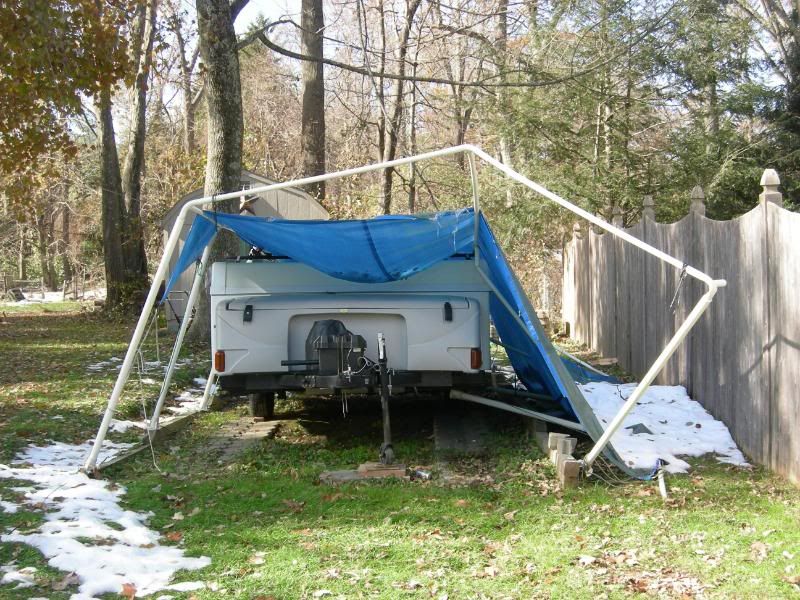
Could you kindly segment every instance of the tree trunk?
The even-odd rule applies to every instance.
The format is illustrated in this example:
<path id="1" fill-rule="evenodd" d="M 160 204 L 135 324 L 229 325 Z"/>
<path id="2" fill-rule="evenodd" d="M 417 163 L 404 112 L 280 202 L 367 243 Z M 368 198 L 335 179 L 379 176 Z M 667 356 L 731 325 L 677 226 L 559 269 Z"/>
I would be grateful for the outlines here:
<path id="1" fill-rule="evenodd" d="M 407 122 L 407 141 L 409 154 L 413 156 L 417 154 L 416 121 L 416 86 L 412 81 L 411 88 L 411 98 Z M 409 214 L 413 214 L 416 210 L 417 198 L 416 170 L 416 165 L 412 162 L 409 166 L 408 193 L 408 210 Z M 412 69 L 412 76 L 416 78 L 417 70 L 417 63 L 415 59 Z"/>
<path id="2" fill-rule="evenodd" d="M 47 269 L 45 279 L 49 290 L 54 291 L 58 289 L 59 282 L 55 267 L 54 257 L 55 227 L 55 214 L 51 208 L 46 217 L 46 265 Z"/>
<path id="3" fill-rule="evenodd" d="M 323 73 L 323 41 L 324 21 L 322 0 L 302 0 L 301 39 L 301 53 L 320 59 L 316 61 L 303 61 L 301 66 L 303 83 L 301 130 L 301 146 L 304 177 L 313 176 L 325 173 L 325 95 Z M 325 198 L 325 181 L 307 186 L 306 190 L 313 196 L 320 200 Z"/>
<path id="4" fill-rule="evenodd" d="M 207 108 L 208 133 L 205 195 L 234 191 L 241 188 L 243 121 L 240 75 L 236 36 L 233 23 L 234 16 L 227 0 L 196 0 L 200 53 L 206 69 L 205 95 Z M 210 316 L 207 278 L 206 283 L 206 293 L 200 295 L 192 336 L 197 339 L 208 340 L 210 333 Z M 238 241 L 231 233 L 221 232 L 215 241 L 212 249 L 210 261 L 238 253 Z M 221 212 L 238 212 L 239 202 L 235 199 L 216 203 L 214 209 Z"/>
<path id="5" fill-rule="evenodd" d="M 508 32 L 508 11 L 509 5 L 508 0 L 498 0 L 498 19 L 496 27 L 496 67 L 500 82 L 505 83 L 505 79 Z M 513 160 L 511 144 L 507 131 L 503 124 L 499 140 L 501 160 L 507 166 L 513 169 Z M 499 87 L 497 93 L 497 100 L 500 115 L 508 115 L 510 111 L 507 90 L 503 87 Z M 506 207 L 510 208 L 513 204 L 513 195 L 510 185 L 506 190 Z"/>
<path id="6" fill-rule="evenodd" d="M 132 118 L 122 178 L 127 215 L 123 237 L 124 254 L 127 272 L 132 280 L 138 279 L 140 287 L 144 288 L 147 284 L 147 265 L 144 242 L 144 235 L 141 217 L 141 184 L 144 160 L 146 125 L 147 89 L 152 60 L 153 48 L 156 26 L 157 0 L 149 0 L 144 8 L 141 36 L 137 36 L 140 44 L 135 53 L 137 71 L 134 86 L 131 92 L 131 112 Z"/>
<path id="7" fill-rule="evenodd" d="M 72 263 L 69 256 L 70 246 L 70 208 L 66 202 L 62 206 L 62 226 L 61 237 L 59 245 L 60 246 L 63 276 L 65 280 L 71 280 L 73 277 Z"/>
<path id="8" fill-rule="evenodd" d="M 52 292 L 55 288 L 54 282 L 55 278 L 55 274 L 52 261 L 51 243 L 52 239 L 52 214 L 47 214 L 44 210 L 36 214 L 36 224 L 38 243 L 38 250 L 41 278 L 45 287 Z"/>
<path id="9" fill-rule="evenodd" d="M 403 95 L 404 83 L 403 79 L 396 79 L 395 84 L 392 113 L 387 124 L 387 134 L 384 148 L 383 161 L 390 161 L 395 159 L 399 134 L 399 130 L 403 107 Z M 422 0 L 407 0 L 405 19 L 398 50 L 398 73 L 401 77 L 405 76 L 406 68 L 406 59 L 411 29 L 415 14 Z M 391 214 L 393 168 L 385 168 L 381 173 L 381 193 L 383 214 Z"/>
<path id="10" fill-rule="evenodd" d="M 123 303 L 126 293 L 125 286 L 126 282 L 121 233 L 124 227 L 125 213 L 124 199 L 115 136 L 112 112 L 110 90 L 105 87 L 100 94 L 99 103 L 101 138 L 101 212 L 104 260 L 107 294 L 106 307 L 111 308 L 118 307 Z"/>
<path id="11" fill-rule="evenodd" d="M 190 58 L 187 57 L 186 39 L 182 30 L 180 16 L 177 9 L 171 17 L 171 24 L 178 46 L 178 55 L 181 78 L 181 87 L 183 98 L 183 114 L 184 118 L 183 139 L 184 152 L 188 156 L 193 155 L 195 150 L 195 106 L 192 89 L 192 76 L 199 53 L 199 45 L 195 50 Z"/>
<path id="12" fill-rule="evenodd" d="M 712 157 L 716 152 L 716 145 L 718 140 L 719 130 L 719 115 L 717 85 L 716 77 L 711 76 L 707 84 L 705 92 L 706 108 L 705 122 L 706 138 L 706 143 L 705 154 Z"/>
<path id="13" fill-rule="evenodd" d="M 17 266 L 17 271 L 18 279 L 23 280 L 27 280 L 27 253 L 26 232 L 24 227 L 22 224 L 18 224 L 19 238 L 19 244 Z"/>

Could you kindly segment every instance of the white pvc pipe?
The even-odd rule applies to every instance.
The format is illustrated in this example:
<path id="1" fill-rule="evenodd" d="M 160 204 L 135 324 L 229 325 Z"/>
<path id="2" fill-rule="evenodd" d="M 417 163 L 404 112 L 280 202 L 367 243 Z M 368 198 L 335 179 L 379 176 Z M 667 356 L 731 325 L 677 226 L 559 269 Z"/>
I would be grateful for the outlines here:
<path id="1" fill-rule="evenodd" d="M 508 403 L 467 393 L 458 390 L 450 389 L 450 397 L 480 404 L 547 422 L 566 428 L 584 433 L 586 432 L 585 428 L 579 423 L 521 407 L 516 406 Z"/>
<path id="2" fill-rule="evenodd" d="M 591 466 L 614 434 L 622 425 L 626 417 L 646 391 L 652 382 L 662 369 L 667 361 L 687 335 L 709 305 L 717 291 L 717 287 L 712 285 L 708 291 L 704 294 L 667 344 L 623 406 L 606 429 L 603 434 L 583 460 L 584 464 L 587 469 L 587 474 L 591 474 Z"/>
<path id="3" fill-rule="evenodd" d="M 686 273 L 704 282 L 709 286 L 721 287 L 725 285 L 724 280 L 714 280 L 709 276 L 701 271 L 685 264 L 674 257 L 654 247 L 566 200 L 510 168 L 492 157 L 479 148 L 466 144 L 465 151 L 471 152 L 512 179 L 525 186 L 607 231 L 616 237 L 623 239 L 678 269 L 686 268 Z"/>
<path id="4" fill-rule="evenodd" d="M 212 366 L 207 379 L 203 397 L 200 407 L 200 410 L 207 410 L 210 403 L 212 392 L 217 379 L 218 375 L 213 366 Z"/>
<path id="5" fill-rule="evenodd" d="M 213 238 L 205 248 L 195 274 L 183 317 L 173 348 L 157 402 L 148 424 L 148 429 L 154 431 L 158 429 L 159 418 L 171 383 L 184 338 L 187 331 L 193 309 L 200 291 L 203 287 L 203 281 L 213 242 Z"/>
<path id="6" fill-rule="evenodd" d="M 189 202 L 181 209 L 164 248 L 164 252 L 154 277 L 122 365 L 90 453 L 84 465 L 84 470 L 88 473 L 94 472 L 98 455 L 106 436 L 115 411 L 133 366 L 137 351 L 142 341 L 149 317 L 155 304 L 161 282 L 165 279 L 171 257 L 177 245 L 187 215 L 190 209 Z M 244 192 L 239 192 L 229 197 L 241 197 Z"/>
<path id="7" fill-rule="evenodd" d="M 479 227 L 480 221 L 479 217 L 480 213 L 479 190 L 477 176 L 477 172 L 473 154 L 468 154 L 467 157 L 471 181 L 473 201 L 473 214 L 474 222 L 473 233 L 474 237 L 473 246 L 474 261 L 477 268 L 479 262 Z"/>
<path id="8" fill-rule="evenodd" d="M 557 195 L 498 161 L 476 146 L 466 144 L 413 156 L 305 178 L 247 189 L 246 194 L 255 194 L 336 179 L 462 153 L 476 156 L 514 180 L 603 229 L 654 256 L 678 269 L 685 269 L 687 274 L 704 282 L 710 291 L 726 285 L 724 280 L 714 280 L 706 274 L 653 247 Z M 188 202 L 182 207 L 165 246 L 163 255 L 138 322 L 92 449 L 84 467 L 86 471 L 92 471 L 122 392 L 130 374 L 138 347 L 141 342 L 160 284 L 165 278 L 169 260 L 176 247 L 180 233 L 189 211 L 199 213 L 201 206 L 235 198 L 241 198 L 244 194 L 243 190 L 205 197 Z M 659 358 L 650 370 L 658 366 L 660 371 Z M 477 209 L 474 216 L 477 220 L 479 213 Z M 210 393 L 210 383 L 205 392 Z M 477 202 L 476 193 L 472 201 Z M 649 383 L 643 387 L 645 391 Z"/>
<path id="9" fill-rule="evenodd" d="M 711 277 L 637 238 L 559 196 L 500 162 L 476 146 L 469 144 L 462 145 L 412 156 L 335 172 L 247 189 L 247 194 L 255 194 L 336 179 L 437 158 L 463 153 L 474 155 L 503 173 L 510 178 L 614 235 L 628 242 L 678 269 L 686 268 L 686 273 L 710 286 L 714 281 Z M 196 207 L 242 196 L 242 191 L 200 198 L 186 203 L 180 213 L 191 210 L 197 211 Z M 725 286 L 724 280 L 716 280 L 716 287 Z"/>

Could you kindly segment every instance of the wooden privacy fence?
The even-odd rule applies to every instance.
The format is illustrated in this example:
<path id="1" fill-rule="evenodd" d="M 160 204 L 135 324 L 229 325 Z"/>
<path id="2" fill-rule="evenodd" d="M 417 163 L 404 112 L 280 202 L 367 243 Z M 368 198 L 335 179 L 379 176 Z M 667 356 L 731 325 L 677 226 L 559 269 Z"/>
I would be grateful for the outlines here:
<path id="1" fill-rule="evenodd" d="M 738 445 L 753 460 L 800 484 L 800 266 L 800 215 L 783 209 L 777 174 L 772 169 L 764 171 L 759 205 L 746 214 L 726 222 L 706 218 L 702 189 L 693 189 L 690 213 L 675 224 L 655 223 L 652 199 L 646 197 L 642 220 L 626 232 L 729 284 L 718 292 L 712 304 L 656 380 L 660 384 L 681 385 L 713 415 L 727 424 Z M 642 376 L 702 294 L 702 284 L 687 277 L 680 286 L 680 273 L 630 244 L 606 234 L 576 227 L 564 253 L 562 315 L 573 338 L 606 357 L 616 357 L 622 367 L 637 376 Z M 615 213 L 616 224 L 621 225 L 621 216 Z"/>

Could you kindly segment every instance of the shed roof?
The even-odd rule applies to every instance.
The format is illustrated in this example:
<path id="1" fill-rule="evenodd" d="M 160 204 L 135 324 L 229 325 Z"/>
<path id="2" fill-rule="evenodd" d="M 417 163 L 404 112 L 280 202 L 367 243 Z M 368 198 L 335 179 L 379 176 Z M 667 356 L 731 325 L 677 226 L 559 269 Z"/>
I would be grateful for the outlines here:
<path id="1" fill-rule="evenodd" d="M 307 218 L 328 219 L 330 214 L 319 202 L 306 192 L 296 187 L 292 187 L 272 192 L 268 192 L 261 194 L 256 194 L 257 198 L 253 202 L 265 202 L 276 197 L 290 198 L 294 201 L 296 200 L 297 215 L 291 214 L 281 214 L 280 216 L 287 219 L 300 218 L 309 219 Z M 167 212 L 161 220 L 162 229 L 169 231 L 173 226 L 182 207 L 189 201 L 204 197 L 204 189 L 200 187 L 186 194 L 174 205 Z M 240 180 L 243 188 L 269 185 L 277 182 L 242 168 Z"/>

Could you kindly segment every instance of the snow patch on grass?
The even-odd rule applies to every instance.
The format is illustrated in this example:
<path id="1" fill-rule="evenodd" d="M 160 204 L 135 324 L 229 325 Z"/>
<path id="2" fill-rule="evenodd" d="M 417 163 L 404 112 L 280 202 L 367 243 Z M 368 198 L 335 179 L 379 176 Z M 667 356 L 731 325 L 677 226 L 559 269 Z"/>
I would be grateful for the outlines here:
<path id="1" fill-rule="evenodd" d="M 35 585 L 34 577 L 37 569 L 33 567 L 27 567 L 17 570 L 14 563 L 8 565 L 0 566 L 0 571 L 4 572 L 0 580 L 0 584 L 7 584 L 18 583 L 13 589 L 23 589 Z"/>
<path id="2" fill-rule="evenodd" d="M 690 469 L 690 464 L 678 457 L 685 456 L 696 457 L 714 453 L 720 462 L 741 466 L 749 466 L 744 456 L 738 448 L 725 424 L 717 420 L 696 401 L 691 399 L 683 386 L 651 386 L 626 418 L 623 425 L 612 438 L 611 442 L 622 459 L 632 468 L 653 469 L 659 458 L 666 462 L 665 471 L 672 473 L 684 473 Z M 618 385 L 607 383 L 590 383 L 578 386 L 603 426 L 607 427 L 636 387 L 635 383 Z M 651 434 L 639 428 L 630 429 L 639 424 L 643 425 Z"/>
<path id="3" fill-rule="evenodd" d="M 170 580 L 177 571 L 201 569 L 211 564 L 208 557 L 186 557 L 179 547 L 159 545 L 160 534 L 146 526 L 149 515 L 124 509 L 119 505 L 125 489 L 102 480 L 91 479 L 78 470 L 91 449 L 91 441 L 80 445 L 53 443 L 47 446 L 30 446 L 20 453 L 11 466 L 0 465 L 0 477 L 28 482 L 32 485 L 13 488 L 25 496 L 24 503 L 35 509 L 45 509 L 45 521 L 36 531 L 25 533 L 14 531 L 0 536 L 1 541 L 29 544 L 43 553 L 50 566 L 66 572 L 75 572 L 79 580 L 79 592 L 71 597 L 75 600 L 90 598 L 105 593 L 119 593 L 125 584 L 133 584 L 139 597 L 170 588 Z M 132 445 L 107 441 L 99 458 L 100 463 Z M 8 565 L 4 569 L 3 583 L 23 582 L 16 578 L 19 571 Z"/>

